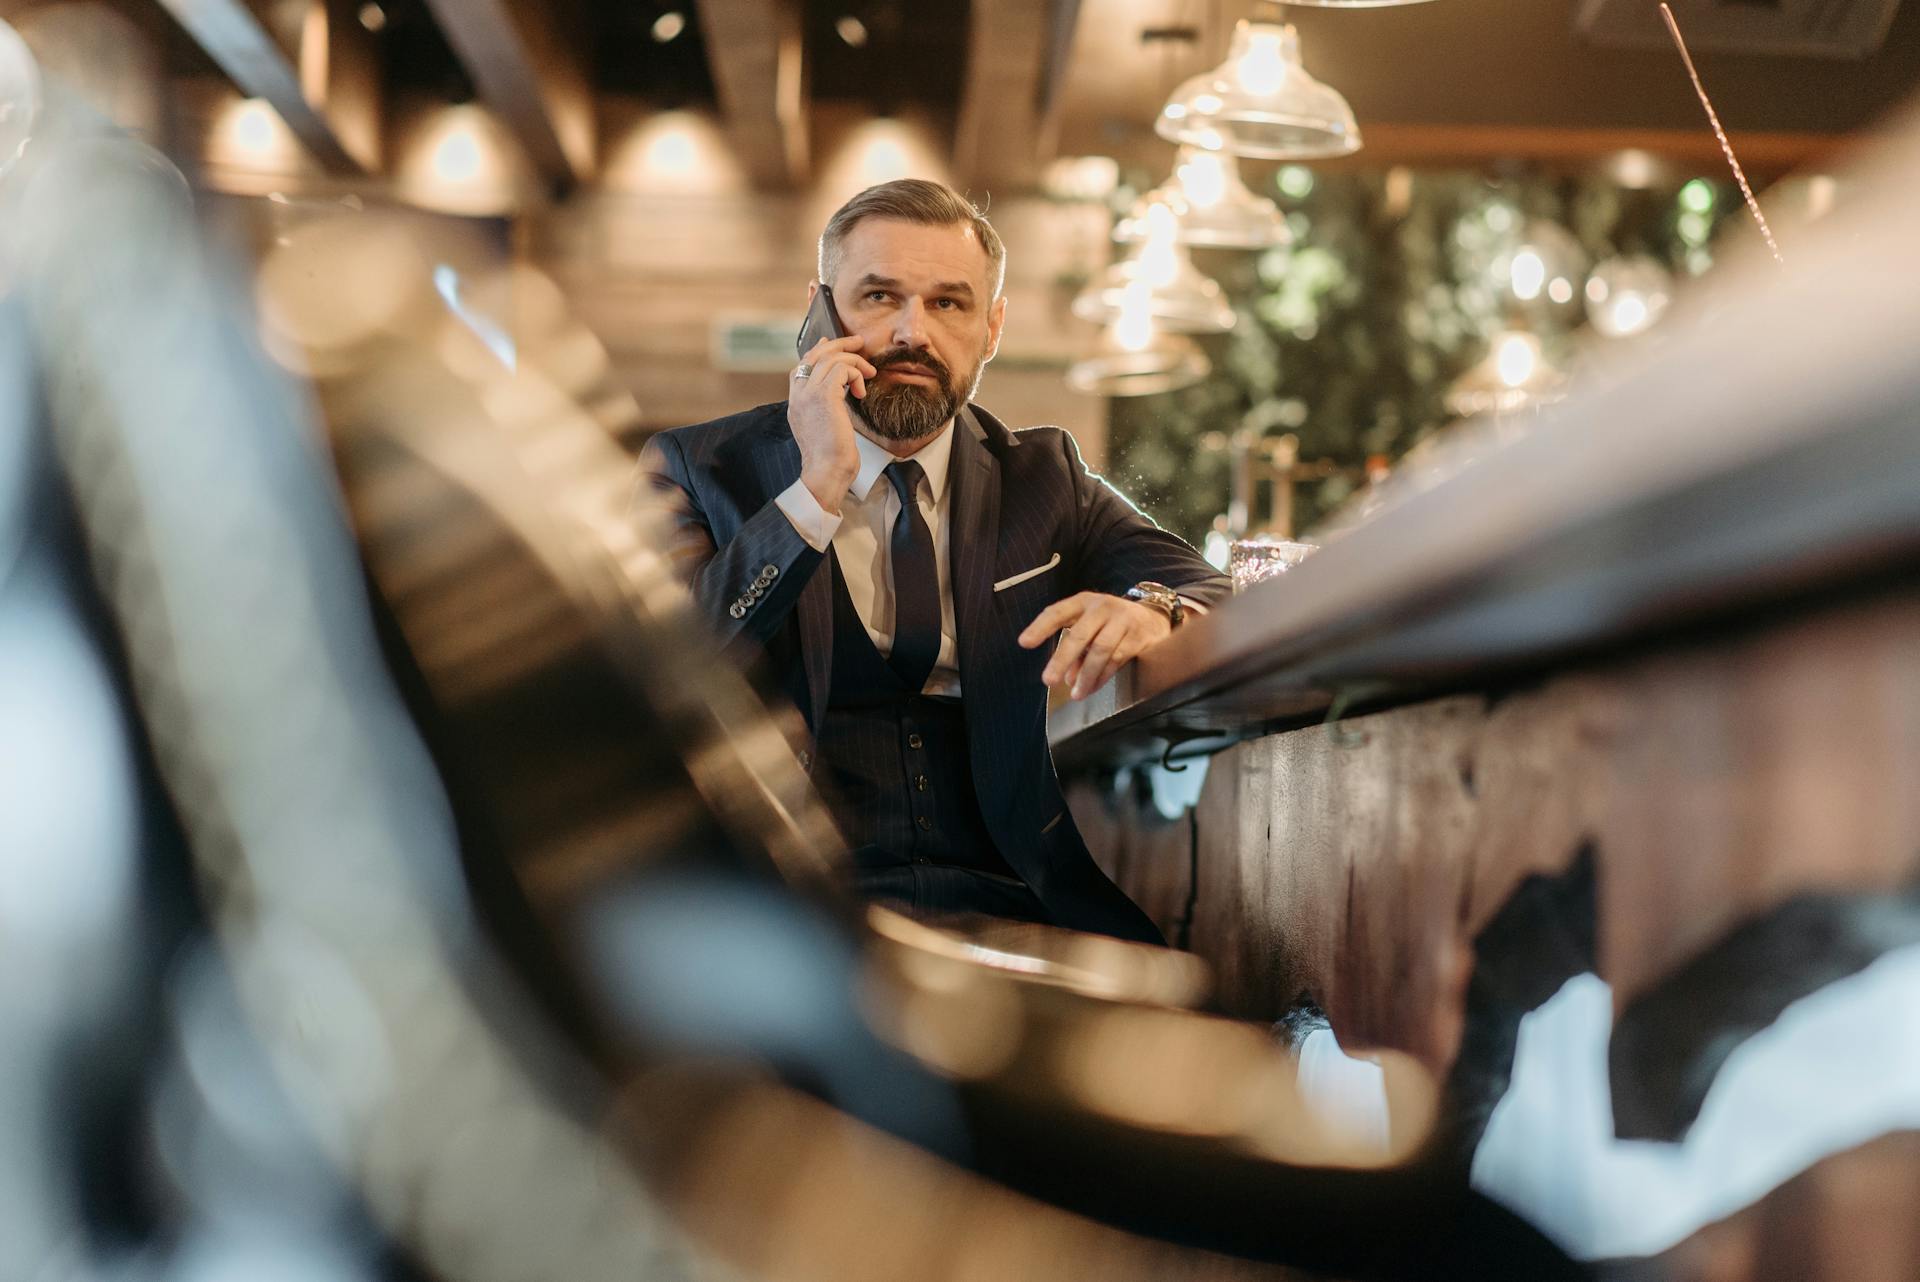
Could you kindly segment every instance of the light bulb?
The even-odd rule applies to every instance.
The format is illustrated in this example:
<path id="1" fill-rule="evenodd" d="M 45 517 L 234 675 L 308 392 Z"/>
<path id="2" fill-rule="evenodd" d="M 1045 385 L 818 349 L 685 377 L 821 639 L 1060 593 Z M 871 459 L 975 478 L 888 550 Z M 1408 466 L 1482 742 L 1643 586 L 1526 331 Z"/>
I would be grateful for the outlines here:
<path id="1" fill-rule="evenodd" d="M 1538 363 L 1537 340 L 1530 335 L 1508 334 L 1502 338 L 1497 351 L 1496 366 L 1501 381 L 1511 388 L 1523 387 L 1533 375 Z"/>
<path id="2" fill-rule="evenodd" d="M 1228 183 L 1225 168 L 1226 160 L 1220 153 L 1191 149 L 1184 163 L 1177 166 L 1176 171 L 1180 182 L 1193 205 L 1200 210 L 1209 210 L 1218 205 L 1226 194 Z"/>
<path id="3" fill-rule="evenodd" d="M 1531 301 L 1540 295 L 1546 276 L 1546 266 L 1539 254 L 1531 249 L 1524 249 L 1514 257 L 1511 272 L 1511 281 L 1514 294 L 1523 301 Z"/>
<path id="4" fill-rule="evenodd" d="M 1155 205 L 1147 213 L 1147 238 L 1137 257 L 1137 280 L 1152 288 L 1164 288 L 1173 283 L 1179 273 L 1178 226 L 1171 209 L 1164 205 Z"/>
<path id="5" fill-rule="evenodd" d="M 1287 62 L 1280 28 L 1263 25 L 1253 27 L 1246 49 L 1236 63 L 1240 83 L 1250 94 L 1269 95 L 1278 91 L 1287 73 Z"/>
<path id="6" fill-rule="evenodd" d="M 1145 286 L 1136 285 L 1129 288 L 1121 306 L 1120 314 L 1113 326 L 1114 343 L 1122 350 L 1129 352 L 1142 352 L 1151 345 L 1156 331 L 1153 319 L 1151 300 Z"/>
<path id="7" fill-rule="evenodd" d="M 1674 286 L 1671 273 L 1658 261 L 1643 255 L 1611 259 L 1596 268 L 1586 287 L 1587 314 L 1595 330 L 1606 337 L 1623 338 L 1642 332 L 1657 322 L 1669 307 Z"/>

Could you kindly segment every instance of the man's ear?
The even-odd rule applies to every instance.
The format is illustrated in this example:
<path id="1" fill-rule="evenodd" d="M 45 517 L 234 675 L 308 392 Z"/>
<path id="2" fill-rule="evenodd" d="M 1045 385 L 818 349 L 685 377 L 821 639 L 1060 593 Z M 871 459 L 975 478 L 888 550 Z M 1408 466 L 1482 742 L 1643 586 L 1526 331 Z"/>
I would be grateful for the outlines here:
<path id="1" fill-rule="evenodd" d="M 810 308 L 821 287 L 821 283 L 817 281 L 813 281 L 809 283 L 807 297 L 807 306 Z"/>
<path id="2" fill-rule="evenodd" d="M 1005 321 L 1009 299 L 1003 294 L 1000 298 L 996 299 L 990 307 L 989 316 L 989 339 L 987 351 L 983 363 L 991 361 L 997 353 Z"/>

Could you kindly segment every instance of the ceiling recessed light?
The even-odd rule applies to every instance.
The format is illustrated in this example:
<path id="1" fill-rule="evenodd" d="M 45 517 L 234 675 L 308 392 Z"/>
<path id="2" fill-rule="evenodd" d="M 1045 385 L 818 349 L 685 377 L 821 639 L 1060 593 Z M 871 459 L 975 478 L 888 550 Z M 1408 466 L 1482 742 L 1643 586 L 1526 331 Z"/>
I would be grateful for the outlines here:
<path id="1" fill-rule="evenodd" d="M 869 33 L 865 24 L 857 16 L 847 15 L 836 20 L 835 29 L 844 43 L 853 48 L 862 48 L 868 43 Z"/>
<path id="2" fill-rule="evenodd" d="M 370 32 L 380 32 L 387 24 L 387 14 L 380 4 L 370 2 L 362 5 L 358 12 L 358 20 L 363 27 Z"/>
<path id="3" fill-rule="evenodd" d="M 656 42 L 664 44 L 672 41 L 682 34 L 686 26 L 686 19 L 683 13 L 677 10 L 672 10 L 662 14 L 653 24 L 651 30 L 652 37 Z"/>

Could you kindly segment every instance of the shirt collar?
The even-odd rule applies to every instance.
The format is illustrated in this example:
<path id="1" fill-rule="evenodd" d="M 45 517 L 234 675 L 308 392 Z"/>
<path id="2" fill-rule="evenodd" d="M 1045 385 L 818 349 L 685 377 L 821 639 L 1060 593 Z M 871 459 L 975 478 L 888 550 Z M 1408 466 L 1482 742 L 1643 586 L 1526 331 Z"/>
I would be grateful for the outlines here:
<path id="1" fill-rule="evenodd" d="M 936 504 L 942 499 L 949 472 L 955 423 L 951 421 L 940 433 L 910 457 L 921 465 L 933 500 Z M 856 431 L 855 442 L 861 463 L 848 492 L 859 502 L 867 501 L 887 466 L 896 460 L 895 456 Z"/>

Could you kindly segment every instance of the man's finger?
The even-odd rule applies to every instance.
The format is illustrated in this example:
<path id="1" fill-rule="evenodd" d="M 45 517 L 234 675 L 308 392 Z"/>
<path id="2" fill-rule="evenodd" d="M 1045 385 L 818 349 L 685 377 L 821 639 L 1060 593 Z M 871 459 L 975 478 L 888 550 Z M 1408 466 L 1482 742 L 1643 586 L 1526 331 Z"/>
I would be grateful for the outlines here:
<path id="1" fill-rule="evenodd" d="M 1130 635 L 1127 641 L 1122 644 L 1109 659 L 1104 669 L 1087 682 L 1084 697 L 1097 692 L 1116 676 L 1125 666 L 1139 656 L 1146 647 L 1138 638 Z"/>
<path id="2" fill-rule="evenodd" d="M 1080 669 L 1075 675 L 1070 693 L 1072 698 L 1081 699 L 1105 682 L 1103 674 L 1127 637 L 1128 627 L 1124 617 L 1114 616 L 1106 620 L 1097 633 L 1088 643 Z"/>
<path id="3" fill-rule="evenodd" d="M 1045 683 L 1059 686 L 1064 691 L 1070 691 L 1084 664 L 1093 659 L 1090 648 L 1102 632 L 1107 617 L 1095 601 L 1083 611 L 1068 630 L 1061 634 L 1061 643 L 1056 649 L 1053 663 L 1048 664 L 1053 677 Z"/>
<path id="4" fill-rule="evenodd" d="M 835 362 L 824 368 L 831 370 L 833 377 L 840 377 L 840 386 L 843 391 L 861 398 L 865 397 L 867 390 L 867 378 L 873 376 L 872 368 L 863 361 L 856 363 Z"/>
<path id="5" fill-rule="evenodd" d="M 817 393 L 822 400 L 829 400 L 837 393 L 864 399 L 867 393 L 866 379 L 875 373 L 873 366 L 857 353 L 842 351 L 829 351 L 814 366 L 804 385 L 805 390 Z"/>
<path id="6" fill-rule="evenodd" d="M 1085 625 L 1065 629 L 1060 635 L 1059 644 L 1043 673 L 1043 683 L 1050 685 L 1064 685 L 1071 674 L 1076 671 L 1083 654 L 1092 640 L 1093 627 Z"/>
<path id="7" fill-rule="evenodd" d="M 835 351 L 825 353 L 817 360 L 809 360 L 813 367 L 809 382 L 818 384 L 832 374 L 839 371 L 862 374 L 867 377 L 874 377 L 878 372 L 872 364 L 856 352 Z"/>
<path id="8" fill-rule="evenodd" d="M 1085 605 L 1080 594 L 1054 603 L 1042 610 L 1020 635 L 1017 642 L 1024 648 L 1035 648 L 1057 631 L 1072 624 L 1085 611 Z"/>
<path id="9" fill-rule="evenodd" d="M 816 365 L 827 356 L 837 352 L 845 352 L 857 354 L 864 345 L 864 340 L 855 334 L 838 338 L 830 338 L 819 340 L 802 358 L 804 362 Z"/>

